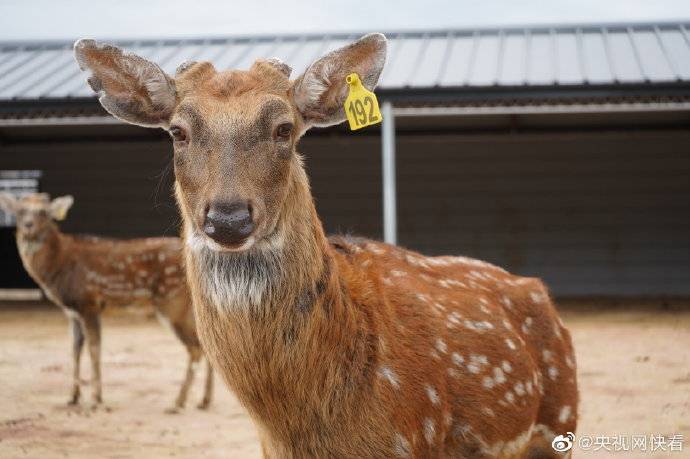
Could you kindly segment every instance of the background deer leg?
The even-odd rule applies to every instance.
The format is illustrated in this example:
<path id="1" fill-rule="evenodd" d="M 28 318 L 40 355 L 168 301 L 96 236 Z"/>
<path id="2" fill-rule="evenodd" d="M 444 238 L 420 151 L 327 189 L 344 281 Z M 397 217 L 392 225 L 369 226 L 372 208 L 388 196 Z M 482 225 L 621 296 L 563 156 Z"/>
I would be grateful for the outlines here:
<path id="1" fill-rule="evenodd" d="M 199 349 L 187 348 L 189 356 L 184 379 L 180 388 L 180 391 L 176 400 L 175 405 L 170 409 L 166 411 L 169 413 L 176 413 L 185 406 L 188 393 L 194 377 L 196 364 L 199 360 L 201 354 Z"/>
<path id="2" fill-rule="evenodd" d="M 101 325 L 99 315 L 85 315 L 84 320 L 85 332 L 91 360 L 92 374 L 92 401 L 94 405 L 102 403 L 101 367 L 100 362 Z"/>
<path id="3" fill-rule="evenodd" d="M 80 394 L 80 363 L 84 340 L 84 334 L 80 318 L 69 316 L 72 338 L 73 380 L 72 394 L 68 402 L 69 405 L 75 405 L 79 402 Z"/>
<path id="4" fill-rule="evenodd" d="M 213 385 L 213 370 L 209 360 L 206 357 L 206 364 L 207 368 L 205 384 L 204 389 L 204 394 L 202 400 L 196 408 L 204 410 L 208 408 L 212 399 Z"/>

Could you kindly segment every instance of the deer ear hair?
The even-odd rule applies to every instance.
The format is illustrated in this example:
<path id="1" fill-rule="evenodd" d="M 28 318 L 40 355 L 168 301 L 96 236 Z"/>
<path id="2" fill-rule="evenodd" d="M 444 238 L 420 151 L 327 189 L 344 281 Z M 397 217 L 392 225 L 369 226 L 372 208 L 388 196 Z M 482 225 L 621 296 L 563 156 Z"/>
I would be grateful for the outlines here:
<path id="1" fill-rule="evenodd" d="M 326 126 L 340 123 L 346 119 L 343 105 L 347 96 L 348 88 L 346 77 L 351 73 L 357 73 L 364 86 L 371 91 L 375 88 L 386 61 L 387 41 L 384 35 L 379 33 L 366 35 L 355 42 L 331 52 L 312 63 L 302 75 L 294 82 L 292 93 L 294 102 L 304 118 L 307 128 L 314 126 Z"/>
<path id="2" fill-rule="evenodd" d="M 68 211 L 73 204 L 74 200 L 71 195 L 67 195 L 56 198 L 51 202 L 50 207 L 50 214 L 52 218 L 59 221 L 64 220 L 66 216 Z"/>
<path id="3" fill-rule="evenodd" d="M 266 60 L 266 62 L 278 70 L 282 73 L 288 78 L 289 78 L 292 72 L 292 67 L 291 67 L 278 58 L 274 57 Z"/>
<path id="4" fill-rule="evenodd" d="M 156 64 L 134 54 L 125 53 L 117 47 L 87 39 L 81 39 L 74 44 L 74 54 L 80 68 L 90 73 L 88 83 L 97 94 L 100 102 L 105 109 L 114 116 L 128 123 L 149 127 L 166 127 L 171 117 L 177 101 L 174 81 Z"/>
<path id="5" fill-rule="evenodd" d="M 6 192 L 0 192 L 0 209 L 9 214 L 16 214 L 18 209 L 19 205 L 17 198 L 13 194 Z"/>

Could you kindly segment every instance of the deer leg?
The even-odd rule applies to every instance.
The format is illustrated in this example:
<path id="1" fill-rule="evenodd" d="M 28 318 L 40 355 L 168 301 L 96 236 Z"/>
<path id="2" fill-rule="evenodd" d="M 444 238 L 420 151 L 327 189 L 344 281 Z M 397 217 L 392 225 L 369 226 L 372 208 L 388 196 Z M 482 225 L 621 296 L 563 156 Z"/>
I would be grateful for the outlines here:
<path id="1" fill-rule="evenodd" d="M 84 321 L 87 342 L 91 359 L 92 377 L 92 401 L 94 405 L 102 403 L 101 366 L 100 364 L 101 348 L 101 330 L 100 317 L 96 314 L 85 316 Z"/>
<path id="2" fill-rule="evenodd" d="M 170 409 L 166 411 L 169 413 L 177 413 L 185 406 L 188 393 L 194 378 L 196 364 L 200 357 L 200 353 L 188 348 L 188 361 L 184 379 L 180 388 L 180 391 L 176 400 L 175 405 Z"/>
<path id="3" fill-rule="evenodd" d="M 202 400 L 196 408 L 204 410 L 209 407 L 212 397 L 213 387 L 213 370 L 209 360 L 206 357 L 206 362 L 207 368 L 205 384 L 204 389 L 204 394 Z"/>
<path id="4" fill-rule="evenodd" d="M 73 379 L 72 393 L 68 403 L 70 405 L 75 405 L 79 402 L 80 394 L 80 363 L 84 340 L 84 334 L 81 322 L 78 317 L 70 317 L 70 326 L 72 334 Z"/>

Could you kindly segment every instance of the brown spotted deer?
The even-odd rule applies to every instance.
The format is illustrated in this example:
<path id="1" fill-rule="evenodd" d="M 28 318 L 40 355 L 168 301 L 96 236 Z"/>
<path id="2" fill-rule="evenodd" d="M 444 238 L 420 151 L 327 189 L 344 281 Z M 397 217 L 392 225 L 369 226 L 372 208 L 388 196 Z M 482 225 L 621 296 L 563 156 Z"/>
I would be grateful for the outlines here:
<path id="1" fill-rule="evenodd" d="M 166 323 L 185 346 L 189 355 L 186 373 L 174 407 L 167 411 L 176 411 L 184 406 L 197 364 L 203 355 L 197 334 L 191 301 L 184 273 L 180 240 L 176 238 L 148 238 L 123 241 L 62 234 L 54 220 L 62 220 L 73 203 L 72 196 L 59 197 L 51 201 L 48 195 L 41 193 L 27 195 L 19 199 L 8 193 L 0 193 L 0 208 L 16 216 L 17 228 L 16 240 L 23 265 L 51 301 L 62 308 L 70 321 L 73 337 L 73 386 L 69 403 L 77 404 L 80 397 L 80 358 L 85 337 L 91 357 L 93 391 L 92 398 L 94 405 L 102 402 L 100 352 L 101 333 L 100 316 L 105 307 L 138 306 L 153 306 L 161 322 Z M 209 363 L 207 371 L 204 396 L 198 408 L 207 408 L 211 400 L 213 374 Z"/>
<path id="2" fill-rule="evenodd" d="M 265 457 L 334 457 L 361 458 L 406 457 L 561 457 L 550 447 L 554 436 L 575 430 L 578 399 L 572 343 L 541 280 L 518 277 L 486 263 L 461 257 L 426 257 L 406 249 L 368 240 L 343 237 L 327 239 L 316 212 L 302 160 L 295 147 L 300 138 L 310 127 L 340 124 L 345 118 L 343 103 L 347 94 L 346 75 L 356 71 L 366 87 L 373 90 L 385 63 L 386 41 L 382 34 L 370 34 L 317 60 L 296 80 L 288 79 L 292 69 L 278 60 L 258 60 L 247 70 L 218 71 L 208 62 L 183 64 L 171 78 L 154 63 L 107 45 L 84 39 L 75 44 L 76 58 L 105 109 L 128 123 L 167 129 L 173 140 L 177 198 L 184 222 L 185 258 L 203 348 L 256 423 Z"/>

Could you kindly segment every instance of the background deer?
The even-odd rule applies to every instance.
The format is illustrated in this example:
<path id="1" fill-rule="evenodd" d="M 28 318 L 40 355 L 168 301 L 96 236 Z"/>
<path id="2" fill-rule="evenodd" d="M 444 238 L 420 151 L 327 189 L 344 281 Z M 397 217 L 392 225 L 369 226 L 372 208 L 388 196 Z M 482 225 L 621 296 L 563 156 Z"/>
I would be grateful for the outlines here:
<path id="1" fill-rule="evenodd" d="M 25 268 L 50 300 L 62 308 L 70 321 L 73 337 L 73 386 L 69 404 L 77 404 L 80 397 L 80 358 L 85 337 L 91 357 L 93 390 L 92 397 L 94 405 L 102 402 L 100 354 L 101 329 L 100 314 L 106 307 L 133 306 L 153 306 L 160 320 L 168 325 L 185 346 L 189 355 L 186 373 L 174 406 L 170 411 L 174 411 L 184 406 L 196 367 L 203 354 L 196 332 L 194 316 L 181 258 L 181 244 L 178 238 L 151 238 L 120 241 L 62 234 L 53 220 L 62 220 L 73 203 L 72 196 L 59 197 L 51 201 L 47 194 L 31 194 L 18 199 L 7 193 L 0 193 L 0 208 L 16 216 L 18 249 Z M 208 408 L 212 395 L 212 369 L 208 363 L 204 396 L 198 408 Z"/>
<path id="2" fill-rule="evenodd" d="M 338 124 L 346 118 L 342 106 L 347 94 L 346 75 L 356 71 L 367 88 L 374 89 L 385 62 L 386 39 L 374 33 L 318 59 L 297 80 L 289 80 L 290 67 L 276 60 L 257 60 L 249 70 L 218 71 L 208 62 L 184 64 L 171 78 L 155 64 L 111 46 L 84 39 L 75 44 L 76 58 L 107 111 L 132 124 L 168 129 L 173 139 L 177 199 L 184 221 L 185 257 L 201 341 L 213 364 L 255 420 L 266 457 L 557 457 L 550 444 L 556 434 L 575 431 L 578 399 L 573 347 L 545 288 L 539 280 L 514 276 L 495 266 L 462 257 L 427 257 L 401 248 L 362 239 L 340 238 L 328 240 L 319 221 L 296 143 L 309 127 Z"/>

